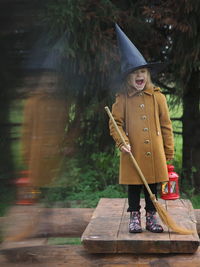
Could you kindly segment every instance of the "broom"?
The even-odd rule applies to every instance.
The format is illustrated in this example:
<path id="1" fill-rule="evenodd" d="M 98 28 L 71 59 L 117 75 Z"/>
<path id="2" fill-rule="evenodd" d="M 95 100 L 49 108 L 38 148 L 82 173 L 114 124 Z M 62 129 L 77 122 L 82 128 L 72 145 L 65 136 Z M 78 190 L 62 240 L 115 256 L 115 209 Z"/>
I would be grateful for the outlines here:
<path id="1" fill-rule="evenodd" d="M 131 152 L 129 152 L 130 157 L 140 177 L 146 188 L 155 207 L 162 221 L 167 227 L 172 229 L 175 232 L 185 235 L 189 235 L 193 233 L 194 233 L 194 231 L 183 228 L 177 225 L 167 212 L 157 200 L 155 196 L 152 192 L 143 174 Z M 123 143 L 126 148 L 127 146 L 127 145 L 122 134 L 121 133 L 111 113 L 108 107 L 105 107 L 105 109 L 113 124 Z"/>

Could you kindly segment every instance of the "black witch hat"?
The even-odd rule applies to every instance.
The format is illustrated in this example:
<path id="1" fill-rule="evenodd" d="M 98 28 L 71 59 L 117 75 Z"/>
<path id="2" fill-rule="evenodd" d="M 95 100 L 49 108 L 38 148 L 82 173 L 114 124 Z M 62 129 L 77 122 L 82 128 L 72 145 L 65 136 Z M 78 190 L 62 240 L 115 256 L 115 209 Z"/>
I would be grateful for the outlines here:
<path id="1" fill-rule="evenodd" d="M 128 74 L 138 69 L 143 68 L 149 68 L 152 73 L 154 75 L 163 70 L 163 68 L 167 65 L 164 63 L 160 62 L 156 62 L 148 63 L 139 51 L 135 46 L 125 34 L 117 24 L 115 24 L 115 26 L 117 37 L 119 49 L 121 57 L 121 68 L 122 76 L 124 77 Z"/>

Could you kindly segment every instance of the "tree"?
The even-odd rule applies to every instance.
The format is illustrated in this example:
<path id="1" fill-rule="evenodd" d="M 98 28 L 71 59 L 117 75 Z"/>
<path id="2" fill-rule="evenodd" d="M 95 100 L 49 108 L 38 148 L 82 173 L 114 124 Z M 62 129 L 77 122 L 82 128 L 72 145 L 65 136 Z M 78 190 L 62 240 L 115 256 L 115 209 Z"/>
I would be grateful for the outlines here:
<path id="1" fill-rule="evenodd" d="M 183 115 L 182 119 L 183 129 L 183 166 L 182 164 L 184 179 L 189 179 L 191 184 L 195 187 L 196 192 L 200 192 L 200 142 L 199 138 L 200 130 L 200 112 L 199 108 L 200 92 L 199 86 L 200 76 L 200 24 L 199 11 L 200 13 L 200 2 L 191 0 L 174 1 L 170 0 L 166 1 L 146 1 L 146 6 L 143 14 L 152 20 L 152 25 L 158 32 L 162 31 L 166 40 L 167 52 L 167 56 L 171 62 L 169 70 L 170 75 L 176 86 L 176 96 L 182 99 L 183 107 Z"/>
<path id="2" fill-rule="evenodd" d="M 118 78 L 115 77 L 119 72 L 120 66 L 114 23 L 117 22 L 126 32 L 129 37 L 134 40 L 136 45 L 142 49 L 148 59 L 156 59 L 160 58 L 160 50 L 157 48 L 158 53 L 153 55 L 148 47 L 148 42 L 153 32 L 150 27 L 140 15 L 142 10 L 141 1 L 119 1 L 103 0 L 99 1 L 95 0 L 79 0 L 75 1 L 67 0 L 62 0 L 58 1 L 47 1 L 47 8 L 44 15 L 46 26 L 50 34 L 52 40 L 64 36 L 65 40 L 65 48 L 63 56 L 63 70 L 65 74 L 67 87 L 66 89 L 71 106 L 73 116 L 69 122 L 69 129 L 79 128 L 79 134 L 74 134 L 86 155 L 94 151 L 110 150 L 111 139 L 108 130 L 108 119 L 104 111 L 104 106 L 107 105 L 111 106 Z M 157 38 L 157 43 L 154 42 L 154 46 L 159 47 L 161 41 Z"/>

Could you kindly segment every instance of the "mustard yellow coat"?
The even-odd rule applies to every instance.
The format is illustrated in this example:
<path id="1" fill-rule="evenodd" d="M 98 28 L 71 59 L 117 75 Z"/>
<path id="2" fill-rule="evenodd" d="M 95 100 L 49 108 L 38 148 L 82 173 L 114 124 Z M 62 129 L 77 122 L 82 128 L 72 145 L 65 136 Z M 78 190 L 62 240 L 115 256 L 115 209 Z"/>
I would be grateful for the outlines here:
<path id="1" fill-rule="evenodd" d="M 152 87 L 140 92 L 136 92 L 134 91 L 126 93 L 119 93 L 116 97 L 116 101 L 113 105 L 112 110 L 112 114 L 116 121 L 119 128 L 125 139 L 127 144 L 130 144 L 132 152 L 147 181 L 149 184 L 168 181 L 168 176 L 166 162 L 166 158 L 173 158 L 174 154 L 174 147 L 172 125 L 170 118 L 165 96 L 161 92 L 159 88 Z M 143 184 L 135 169 L 128 153 L 121 153 L 120 161 L 119 184 Z M 110 120 L 110 132 L 118 147 L 122 146 L 122 143 L 116 131 L 113 126 Z"/>
<path id="2" fill-rule="evenodd" d="M 27 100 L 24 111 L 24 125 L 22 139 L 23 156 L 28 166 L 30 173 L 29 177 L 33 186 L 48 186 L 57 177 L 63 157 L 61 152 L 65 135 L 66 120 L 67 116 L 66 102 L 63 100 L 58 98 L 53 95 L 42 93 L 36 93 Z"/>

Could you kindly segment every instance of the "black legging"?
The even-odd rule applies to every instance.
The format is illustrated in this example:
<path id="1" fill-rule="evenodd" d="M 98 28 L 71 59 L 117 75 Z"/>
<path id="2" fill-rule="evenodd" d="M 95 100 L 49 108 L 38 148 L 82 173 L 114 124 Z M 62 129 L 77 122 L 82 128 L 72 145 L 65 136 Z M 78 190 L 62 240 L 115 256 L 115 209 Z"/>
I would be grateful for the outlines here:
<path id="1" fill-rule="evenodd" d="M 147 212 L 150 211 L 156 211 L 156 210 L 151 200 L 148 192 L 145 186 L 143 185 L 128 185 L 128 202 L 129 206 L 127 211 L 130 212 L 135 211 L 139 211 L 141 207 L 140 204 L 140 195 L 142 188 L 144 188 L 145 202 L 145 208 Z M 149 184 L 149 186 L 152 192 L 156 197 L 157 199 L 157 183 L 153 184 Z"/>

